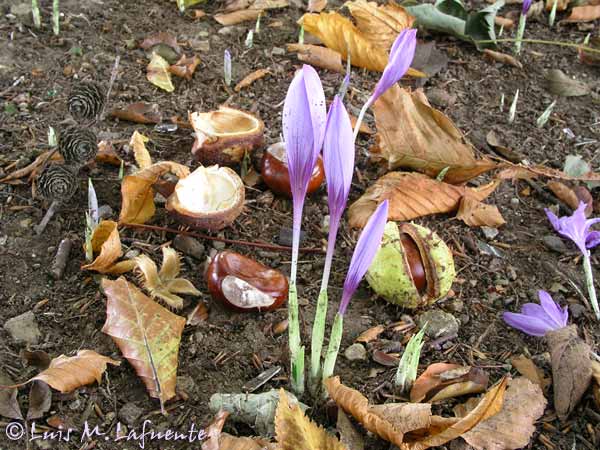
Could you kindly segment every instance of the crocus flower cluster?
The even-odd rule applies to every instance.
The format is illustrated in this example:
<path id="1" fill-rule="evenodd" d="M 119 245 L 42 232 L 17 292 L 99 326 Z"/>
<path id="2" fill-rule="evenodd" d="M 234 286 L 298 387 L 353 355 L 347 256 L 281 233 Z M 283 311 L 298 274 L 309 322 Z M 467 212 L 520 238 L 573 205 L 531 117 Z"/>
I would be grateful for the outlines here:
<path id="1" fill-rule="evenodd" d="M 581 201 L 578 207 L 571 216 L 558 217 L 548 209 L 545 210 L 547 216 L 555 230 L 561 235 L 568 238 L 574 242 L 582 253 L 585 274 L 589 297 L 597 319 L 600 320 L 600 310 L 595 289 L 589 249 L 590 249 L 600 244 L 600 231 L 594 231 L 590 229 L 592 225 L 600 222 L 600 218 L 587 219 L 585 215 L 586 204 Z"/>
<path id="2" fill-rule="evenodd" d="M 529 303 L 522 306 L 521 313 L 504 312 L 503 317 L 504 321 L 512 327 L 532 336 L 544 336 L 548 331 L 566 327 L 568 320 L 568 312 L 567 307 L 561 308 L 546 291 L 541 290 L 537 292 L 541 304 Z"/>
<path id="3" fill-rule="evenodd" d="M 521 14 L 519 19 L 519 23 L 517 31 L 517 36 L 515 42 L 515 52 L 517 55 L 521 52 L 522 41 L 525 29 L 527 15 L 532 4 L 532 0 L 524 0 L 522 5 L 522 9 Z"/>

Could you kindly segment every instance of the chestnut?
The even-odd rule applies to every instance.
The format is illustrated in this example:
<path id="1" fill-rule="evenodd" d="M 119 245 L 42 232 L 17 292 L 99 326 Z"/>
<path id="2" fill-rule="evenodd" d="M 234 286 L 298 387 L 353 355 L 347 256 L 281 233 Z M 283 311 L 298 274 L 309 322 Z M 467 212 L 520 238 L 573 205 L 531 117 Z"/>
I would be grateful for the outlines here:
<path id="1" fill-rule="evenodd" d="M 261 164 L 261 175 L 264 181 L 273 192 L 291 198 L 292 196 L 284 142 L 278 142 L 268 147 L 264 153 Z M 319 155 L 309 182 L 307 190 L 308 194 L 312 193 L 318 189 L 324 180 L 324 169 L 322 157 Z"/>
<path id="2" fill-rule="evenodd" d="M 424 293 L 426 289 L 426 275 L 422 260 L 417 245 L 411 237 L 407 234 L 402 234 L 400 238 L 406 257 L 410 274 L 419 293 Z"/>
<path id="3" fill-rule="evenodd" d="M 166 208 L 179 222 L 200 229 L 219 230 L 233 223 L 242 211 L 245 197 L 245 189 L 242 181 L 238 174 L 228 167 L 219 167 L 215 165 L 208 167 L 200 166 L 189 175 L 179 180 L 175 186 L 173 192 L 167 199 Z"/>
<path id="4" fill-rule="evenodd" d="M 207 285 L 212 297 L 228 308 L 239 312 L 258 311 L 269 311 L 280 307 L 286 299 L 288 294 L 288 281 L 284 274 L 277 270 L 268 267 L 236 252 L 226 250 L 219 253 L 213 257 L 207 269 L 206 274 Z"/>

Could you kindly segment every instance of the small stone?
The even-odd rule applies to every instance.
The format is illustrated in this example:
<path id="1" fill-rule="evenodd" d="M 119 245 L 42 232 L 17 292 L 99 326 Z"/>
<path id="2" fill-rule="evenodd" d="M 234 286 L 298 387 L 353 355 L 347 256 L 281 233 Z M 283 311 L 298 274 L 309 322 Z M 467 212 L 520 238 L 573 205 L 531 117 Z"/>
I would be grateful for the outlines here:
<path id="1" fill-rule="evenodd" d="M 271 51 L 271 55 L 274 56 L 282 56 L 286 54 L 286 50 L 282 48 L 278 47 L 273 47 Z"/>
<path id="2" fill-rule="evenodd" d="M 125 259 L 132 259 L 140 255 L 140 251 L 136 249 L 132 249 L 128 251 L 127 251 L 124 256 Z"/>
<path id="3" fill-rule="evenodd" d="M 143 409 L 138 407 L 135 403 L 131 402 L 126 402 L 120 409 L 118 413 L 118 418 L 128 425 L 133 426 L 142 415 L 144 411 Z"/>
<path id="4" fill-rule="evenodd" d="M 456 299 L 448 303 L 448 308 L 450 311 L 459 313 L 463 311 L 464 309 L 464 303 L 461 299 Z"/>
<path id="5" fill-rule="evenodd" d="M 569 310 L 570 312 L 572 317 L 576 319 L 582 316 L 585 312 L 585 307 L 582 305 L 578 303 L 574 304 L 569 305 Z"/>
<path id="6" fill-rule="evenodd" d="M 436 88 L 432 88 L 427 91 L 427 99 L 435 106 L 443 108 L 450 107 L 455 103 L 457 98 L 456 95 L 448 93 L 448 92 L 442 89 Z"/>
<path id="7" fill-rule="evenodd" d="M 324 233 L 328 233 L 329 232 L 330 222 L 330 216 L 328 215 L 324 215 L 321 221 L 321 229 Z"/>
<path id="8" fill-rule="evenodd" d="M 223 35 L 239 34 L 243 29 L 243 27 L 237 26 L 226 26 L 228 27 L 224 27 L 219 30 L 218 29 L 218 34 Z"/>
<path id="9" fill-rule="evenodd" d="M 177 377 L 177 388 L 181 390 L 190 396 L 194 396 L 197 388 L 196 384 L 194 380 L 191 376 L 183 375 Z"/>
<path id="10" fill-rule="evenodd" d="M 282 227 L 280 230 L 278 238 L 278 244 L 284 246 L 288 246 L 288 247 L 292 246 L 293 232 L 292 228 Z M 300 231 L 300 243 L 304 242 L 305 236 L 304 231 Z"/>
<path id="11" fill-rule="evenodd" d="M 458 334 L 460 323 L 453 315 L 438 309 L 434 309 L 423 313 L 418 319 L 419 328 L 422 328 L 427 322 L 426 335 L 433 339 L 454 335 Z"/>
<path id="12" fill-rule="evenodd" d="M 32 223 L 32 219 L 31 218 L 27 218 L 20 221 L 19 224 L 22 228 L 28 228 L 30 227 Z"/>
<path id="13" fill-rule="evenodd" d="M 201 52 L 209 52 L 210 50 L 210 41 L 208 40 L 199 40 L 195 39 L 190 41 L 190 44 L 193 50 Z"/>
<path id="14" fill-rule="evenodd" d="M 345 350 L 344 355 L 349 361 L 361 361 L 367 359 L 367 352 L 364 346 L 360 343 L 354 343 Z"/>
<path id="15" fill-rule="evenodd" d="M 518 207 L 520 203 L 520 200 L 518 198 L 514 197 L 512 199 L 511 197 L 510 203 L 512 207 Z"/>
<path id="16" fill-rule="evenodd" d="M 495 238 L 499 233 L 498 229 L 492 227 L 482 226 L 481 229 L 485 237 L 489 240 L 491 240 Z"/>
<path id="17" fill-rule="evenodd" d="M 37 344 L 41 338 L 41 334 L 32 311 L 29 311 L 25 313 L 10 319 L 5 323 L 3 328 L 8 332 L 14 341 L 18 343 Z"/>
<path id="18" fill-rule="evenodd" d="M 177 235 L 173 241 L 173 246 L 178 250 L 198 260 L 203 260 L 206 253 L 205 246 L 196 239 L 192 237 L 183 235 Z"/>
<path id="19" fill-rule="evenodd" d="M 113 216 L 114 212 L 113 208 L 109 205 L 103 205 L 99 207 L 98 212 L 99 220 L 107 219 Z"/>
<path id="20" fill-rule="evenodd" d="M 555 252 L 563 254 L 569 251 L 563 240 L 557 236 L 553 235 L 546 235 L 541 239 L 546 247 Z"/>

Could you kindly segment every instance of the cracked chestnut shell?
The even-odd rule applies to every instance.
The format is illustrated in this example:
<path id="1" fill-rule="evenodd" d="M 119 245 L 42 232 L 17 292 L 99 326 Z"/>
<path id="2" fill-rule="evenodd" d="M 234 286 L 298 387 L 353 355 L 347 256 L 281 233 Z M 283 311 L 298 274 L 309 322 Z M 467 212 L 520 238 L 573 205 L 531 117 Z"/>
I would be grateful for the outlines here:
<path id="1" fill-rule="evenodd" d="M 261 175 L 265 183 L 274 193 L 287 196 L 291 199 L 292 195 L 284 142 L 278 142 L 268 147 L 265 151 L 261 163 Z M 325 177 L 323 162 L 321 155 L 319 155 L 308 184 L 307 195 L 315 192 L 321 185 Z"/>
<path id="2" fill-rule="evenodd" d="M 288 281 L 284 274 L 277 270 L 268 267 L 248 257 L 232 251 L 223 251 L 214 256 L 209 265 L 206 272 L 207 285 L 212 297 L 228 308 L 239 312 L 260 311 L 269 311 L 280 307 L 286 299 L 288 294 Z"/>
<path id="3" fill-rule="evenodd" d="M 389 302 L 408 308 L 415 308 L 431 304 L 448 294 L 455 276 L 455 270 L 452 252 L 436 233 L 427 228 L 411 223 L 403 223 L 399 224 L 390 221 L 386 224 L 381 246 L 371 264 L 365 278 L 374 291 Z"/>
<path id="4" fill-rule="evenodd" d="M 175 186 L 173 193 L 167 198 L 166 209 L 180 222 L 198 229 L 213 230 L 219 230 L 233 223 L 243 210 L 245 195 L 245 186 L 237 173 L 228 167 L 219 167 L 215 165 L 208 167 L 200 166 L 185 178 L 179 180 Z"/>
<path id="5" fill-rule="evenodd" d="M 192 154 L 204 165 L 223 165 L 232 166 L 240 163 L 246 152 L 250 153 L 254 149 L 264 145 L 264 123 L 258 117 L 251 113 L 228 107 L 221 107 L 217 110 L 204 113 L 193 112 L 189 116 L 189 120 L 196 134 L 196 140 L 192 148 Z"/>

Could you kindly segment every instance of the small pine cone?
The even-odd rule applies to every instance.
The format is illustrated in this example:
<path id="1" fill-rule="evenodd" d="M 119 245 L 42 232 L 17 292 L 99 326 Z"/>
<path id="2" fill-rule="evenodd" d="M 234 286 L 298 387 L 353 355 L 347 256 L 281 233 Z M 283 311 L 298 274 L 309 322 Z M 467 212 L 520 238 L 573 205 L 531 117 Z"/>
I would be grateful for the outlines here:
<path id="1" fill-rule="evenodd" d="M 104 89 L 98 84 L 93 82 L 82 82 L 74 87 L 72 90 L 68 100 L 68 106 L 70 114 L 77 120 L 94 119 L 99 115 L 104 105 L 105 99 Z"/>
<path id="2" fill-rule="evenodd" d="M 82 166 L 94 159 L 98 151 L 97 137 L 94 132 L 87 128 L 79 127 L 69 127 L 61 131 L 59 137 L 59 151 L 66 163 L 76 166 Z"/>
<path id="3" fill-rule="evenodd" d="M 37 178 L 36 187 L 38 193 L 47 200 L 63 202 L 71 198 L 78 188 L 77 168 L 71 166 L 59 164 L 54 164 L 47 167 Z"/>

